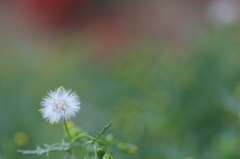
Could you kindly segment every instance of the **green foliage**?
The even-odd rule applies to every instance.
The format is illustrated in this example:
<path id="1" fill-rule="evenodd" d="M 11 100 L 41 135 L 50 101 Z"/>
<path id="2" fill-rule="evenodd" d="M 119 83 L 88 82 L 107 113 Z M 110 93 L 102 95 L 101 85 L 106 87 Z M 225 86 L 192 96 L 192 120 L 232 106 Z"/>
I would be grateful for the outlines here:
<path id="1" fill-rule="evenodd" d="M 82 147 L 82 150 L 81 159 L 85 159 L 85 151 L 88 145 L 93 145 L 95 152 L 96 150 L 95 157 L 96 159 L 97 155 L 99 159 L 106 158 L 108 158 L 105 156 L 111 156 L 109 152 L 107 151 L 107 147 L 105 143 L 104 142 L 100 140 L 98 140 L 107 130 L 111 125 L 112 122 L 111 122 L 103 128 L 98 134 L 96 138 L 94 138 L 88 135 L 84 134 L 75 134 L 75 136 L 70 136 L 68 128 L 66 123 L 64 124 L 66 129 L 67 134 L 68 132 L 69 142 L 71 143 L 65 143 L 63 139 L 62 143 L 56 143 L 51 145 L 45 144 L 44 145 L 45 148 L 42 148 L 38 146 L 36 150 L 18 150 L 18 152 L 20 152 L 24 154 L 41 155 L 45 153 L 46 153 L 48 159 L 49 157 L 49 152 L 52 151 L 58 151 L 58 152 L 62 151 L 66 151 L 70 153 L 71 158 L 75 158 L 71 151 L 72 151 L 72 144 L 75 144 L 74 146 Z M 91 139 L 90 141 L 79 143 L 77 143 L 76 139 L 80 138 L 81 137 L 86 137 Z M 101 146 L 101 149 L 97 148 L 95 151 L 95 147 L 99 147 L 100 146 L 96 143 L 100 142 L 101 141 L 101 143 L 104 143 L 104 147 Z M 76 131 L 76 126 L 75 128 L 71 130 L 72 133 L 74 129 L 74 133 L 79 132 L 81 132 L 81 129 L 77 130 Z"/>
<path id="2" fill-rule="evenodd" d="M 197 37 L 185 47 L 162 46 L 156 45 L 150 41 L 136 41 L 134 45 L 119 49 L 113 58 L 105 63 L 92 54 L 90 49 L 79 45 L 79 41 L 73 42 L 41 54 L 34 50 L 28 51 L 20 47 L 16 50 L 10 44 L 1 55 L 1 80 L 0 103 L 1 107 L 0 115 L 1 121 L 0 125 L 1 135 L 10 138 L 14 144 L 13 134 L 18 131 L 23 131 L 29 136 L 30 142 L 17 149 L 28 149 L 40 142 L 56 142 L 60 137 L 61 126 L 47 126 L 37 111 L 40 107 L 39 103 L 47 89 L 64 85 L 68 88 L 74 88 L 79 95 L 83 106 L 79 115 L 74 121 L 83 128 L 89 130 L 90 134 L 98 134 L 99 126 L 108 121 L 113 120 L 111 132 L 115 137 L 108 135 L 104 138 L 99 138 L 109 145 L 113 144 L 118 148 L 128 153 L 138 149 L 138 153 L 133 157 L 111 148 L 115 158 L 126 158 L 151 159 L 164 158 L 169 159 L 184 158 L 224 159 L 228 158 L 235 159 L 240 157 L 239 149 L 240 137 L 240 111 L 239 107 L 240 93 L 240 62 L 239 30 L 232 31 L 208 32 L 202 37 Z M 70 130 L 70 134 L 75 137 L 79 134 L 87 134 L 83 130 Z M 122 140 L 137 144 L 138 148 L 125 144 L 121 144 Z M 87 142 L 88 138 L 76 138 L 77 143 Z M 2 149 L 0 154 L 6 158 L 6 151 Z M 17 158 L 21 158 L 20 154 L 15 154 Z M 11 59 L 15 55 L 16 60 Z M 61 156 L 55 158 L 67 158 Z M 32 157 L 23 156 L 28 159 Z"/>
<path id="3" fill-rule="evenodd" d="M 109 128 L 113 122 L 109 122 L 98 134 L 95 138 L 92 137 L 85 132 L 84 132 L 79 128 L 71 126 L 70 129 L 68 127 L 66 123 L 64 124 L 66 129 L 66 131 L 68 134 L 69 143 L 65 143 L 63 139 L 61 143 L 56 143 L 51 145 L 45 144 L 43 144 L 44 148 L 37 146 L 36 150 L 18 150 L 18 152 L 20 152 L 25 155 L 27 154 L 36 155 L 41 155 L 46 153 L 47 158 L 49 159 L 49 153 L 53 151 L 62 152 L 60 151 L 65 151 L 69 153 L 71 158 L 76 158 L 73 152 L 73 147 L 71 146 L 78 147 L 78 153 L 80 148 L 81 150 L 81 159 L 89 158 L 94 158 L 96 159 L 97 157 L 100 159 L 111 159 L 112 157 L 107 147 L 108 141 L 110 141 L 105 138 L 100 138 Z M 92 145 L 93 149 L 87 149 L 88 145 Z M 118 143 L 116 142 L 112 142 L 111 145 L 117 145 Z M 76 132 L 83 132 L 77 134 Z M 91 140 L 83 140 L 86 139 L 86 138 Z M 81 138 L 82 140 L 77 140 Z M 71 136 L 70 134 L 69 132 L 71 132 Z M 125 146 L 124 144 L 121 145 Z M 119 149 L 121 150 L 120 146 Z M 94 153 L 91 152 L 95 151 L 94 152 Z"/>

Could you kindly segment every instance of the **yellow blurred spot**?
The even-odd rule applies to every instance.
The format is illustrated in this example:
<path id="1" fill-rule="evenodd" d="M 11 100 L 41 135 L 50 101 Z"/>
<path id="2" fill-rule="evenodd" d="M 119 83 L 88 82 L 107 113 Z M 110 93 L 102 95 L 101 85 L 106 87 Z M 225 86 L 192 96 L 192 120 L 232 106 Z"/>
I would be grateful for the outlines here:
<path id="1" fill-rule="evenodd" d="M 128 153 L 133 155 L 134 154 L 138 153 L 137 152 L 137 147 L 133 145 L 134 146 L 132 146 L 128 149 Z"/>
<path id="2" fill-rule="evenodd" d="M 186 157 L 183 159 L 197 159 L 194 157 L 192 157 L 188 156 L 190 157 Z"/>
<path id="3" fill-rule="evenodd" d="M 13 137 L 14 137 L 14 141 L 19 145 L 22 146 L 27 144 L 28 142 L 28 135 L 27 137 L 26 133 L 19 131 L 15 133 Z"/>
<path id="4" fill-rule="evenodd" d="M 69 121 L 66 123 L 68 128 L 70 128 L 75 124 L 71 121 Z"/>

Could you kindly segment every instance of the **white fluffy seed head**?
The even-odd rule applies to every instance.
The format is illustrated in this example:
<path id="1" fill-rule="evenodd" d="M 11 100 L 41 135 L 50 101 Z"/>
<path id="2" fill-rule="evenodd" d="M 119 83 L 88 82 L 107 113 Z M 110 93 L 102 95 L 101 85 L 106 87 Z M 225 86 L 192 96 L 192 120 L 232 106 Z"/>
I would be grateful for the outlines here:
<path id="1" fill-rule="evenodd" d="M 75 112 L 76 114 L 80 109 L 80 102 L 78 97 L 75 93 L 70 90 L 65 90 L 62 86 L 60 87 L 54 91 L 50 91 L 47 96 L 44 97 L 42 102 L 41 103 L 42 108 L 38 111 L 41 111 L 43 118 L 50 122 L 52 124 L 67 122 L 71 118 L 75 116 Z"/>

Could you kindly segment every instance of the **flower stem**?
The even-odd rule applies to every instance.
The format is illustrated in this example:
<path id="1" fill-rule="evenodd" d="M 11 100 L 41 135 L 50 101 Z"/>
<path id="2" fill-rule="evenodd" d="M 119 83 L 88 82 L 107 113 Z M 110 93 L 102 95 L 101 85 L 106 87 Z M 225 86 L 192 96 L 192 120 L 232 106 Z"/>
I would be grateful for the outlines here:
<path id="1" fill-rule="evenodd" d="M 72 150 L 72 140 L 66 123 L 65 121 L 64 125 L 68 136 L 69 142 L 69 152 L 71 157 L 74 158 L 75 158 L 72 153 L 71 148 Z"/>
<path id="2" fill-rule="evenodd" d="M 81 159 L 84 159 L 85 155 L 85 151 L 88 145 L 92 144 L 92 141 L 87 141 L 89 142 L 86 142 L 82 149 Z"/>
<path id="3" fill-rule="evenodd" d="M 57 144 L 59 143 L 55 144 L 54 144 L 49 147 L 46 154 L 47 158 L 48 159 L 49 159 L 49 155 L 50 151 L 53 147 L 58 146 L 67 147 L 61 144 Z"/>
<path id="4" fill-rule="evenodd" d="M 72 139 L 72 143 L 73 142 L 77 139 L 83 137 L 89 138 L 89 139 L 93 140 L 94 138 L 88 135 L 82 134 L 81 134 L 77 136 Z"/>

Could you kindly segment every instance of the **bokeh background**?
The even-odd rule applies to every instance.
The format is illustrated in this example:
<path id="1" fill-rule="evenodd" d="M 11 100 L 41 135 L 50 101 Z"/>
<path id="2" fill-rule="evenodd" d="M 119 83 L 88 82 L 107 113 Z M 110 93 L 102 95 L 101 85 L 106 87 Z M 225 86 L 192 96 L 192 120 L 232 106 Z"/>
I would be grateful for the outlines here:
<path id="1" fill-rule="evenodd" d="M 80 97 L 82 109 L 73 122 L 94 136 L 112 119 L 112 127 L 107 131 L 120 141 L 137 145 L 139 151 L 134 155 L 122 152 L 113 147 L 114 157 L 118 159 L 128 158 L 139 159 L 240 159 L 240 153 L 240 24 L 240 1 L 236 0 L 0 0 L 0 7 L 0 159 L 16 159 L 45 158 L 45 156 L 24 156 L 15 150 L 20 149 L 35 149 L 36 145 L 49 144 L 61 141 L 63 129 L 61 125 L 52 125 L 43 120 L 39 112 L 40 102 L 47 92 L 61 86 L 73 89 Z M 52 158 L 67 158 L 64 154 L 51 153 Z"/>

